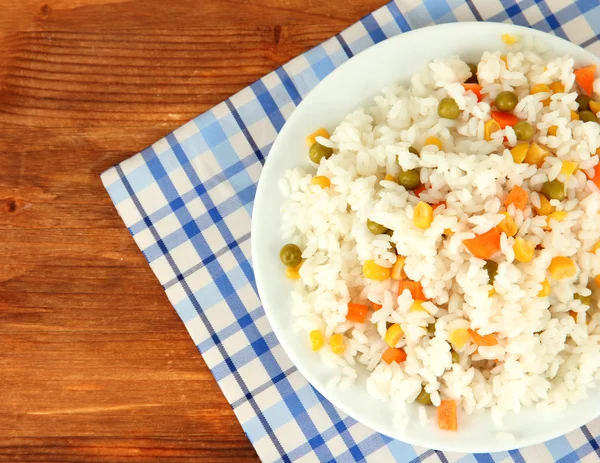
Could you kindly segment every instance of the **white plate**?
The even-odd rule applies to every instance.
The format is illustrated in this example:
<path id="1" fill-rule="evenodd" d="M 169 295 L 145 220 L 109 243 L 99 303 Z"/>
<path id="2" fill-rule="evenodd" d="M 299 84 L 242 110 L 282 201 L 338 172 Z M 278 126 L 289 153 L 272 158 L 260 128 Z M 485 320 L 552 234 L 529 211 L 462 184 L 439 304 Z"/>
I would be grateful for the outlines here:
<path id="1" fill-rule="evenodd" d="M 499 36 L 504 33 L 535 36 L 545 40 L 552 55 L 570 54 L 579 65 L 599 62 L 595 56 L 575 45 L 551 35 L 517 26 L 489 23 L 455 23 L 420 29 L 397 36 L 370 48 L 352 59 L 333 72 L 310 93 L 292 114 L 275 142 L 262 172 L 255 201 L 252 225 L 252 259 L 258 287 L 263 306 L 274 331 L 286 352 L 299 370 L 317 390 L 337 407 L 358 421 L 381 433 L 411 444 L 441 450 L 473 453 L 501 451 L 536 444 L 564 434 L 585 424 L 600 415 L 600 393 L 596 392 L 587 399 L 563 411 L 554 412 L 530 410 L 506 418 L 504 430 L 515 435 L 516 441 L 499 440 L 496 436 L 497 431 L 488 412 L 474 417 L 459 414 L 459 431 L 455 433 L 442 431 L 434 425 L 421 426 L 415 405 L 411 410 L 411 421 L 405 432 L 398 432 L 392 425 L 392 413 L 388 404 L 376 400 L 367 393 L 363 374 L 349 391 L 329 390 L 324 386 L 333 374 L 310 350 L 306 333 L 295 332 L 290 295 L 292 284 L 285 278 L 278 252 L 283 244 L 280 236 L 282 196 L 278 188 L 278 181 L 287 169 L 308 165 L 308 153 L 304 137 L 320 126 L 334 128 L 348 112 L 363 104 L 370 102 L 383 86 L 396 82 L 406 83 L 412 75 L 433 59 L 456 55 L 468 60 L 477 61 L 484 51 L 506 49 Z"/>

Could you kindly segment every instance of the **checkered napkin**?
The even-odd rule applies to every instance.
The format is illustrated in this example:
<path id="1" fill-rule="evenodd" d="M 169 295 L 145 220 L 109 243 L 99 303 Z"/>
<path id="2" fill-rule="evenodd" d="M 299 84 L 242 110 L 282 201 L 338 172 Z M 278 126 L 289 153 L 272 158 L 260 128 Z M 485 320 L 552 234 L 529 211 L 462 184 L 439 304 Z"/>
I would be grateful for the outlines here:
<path id="1" fill-rule="evenodd" d="M 515 23 L 554 33 L 600 55 L 600 3 L 596 0 L 501 0 L 396 0 L 369 15 L 346 30 L 295 59 L 133 157 L 105 172 L 101 178 L 125 223 L 152 268 L 215 377 L 261 459 L 266 462 L 438 461 L 445 462 L 568 462 L 600 460 L 600 419 L 574 432 L 541 445 L 508 452 L 468 455 L 439 452 L 411 446 L 376 433 L 340 412 L 307 383 L 283 351 L 269 325 L 259 300 L 250 259 L 250 222 L 257 181 L 266 158 L 279 131 L 300 101 L 329 73 L 356 54 L 378 42 L 411 29 L 436 23 L 482 20 Z"/>

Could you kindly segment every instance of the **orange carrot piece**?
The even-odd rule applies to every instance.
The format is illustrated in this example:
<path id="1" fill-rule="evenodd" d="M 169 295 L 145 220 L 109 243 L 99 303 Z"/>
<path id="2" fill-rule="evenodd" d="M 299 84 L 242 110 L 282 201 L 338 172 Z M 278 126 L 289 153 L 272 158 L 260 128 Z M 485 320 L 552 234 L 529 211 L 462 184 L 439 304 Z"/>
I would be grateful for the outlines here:
<path id="1" fill-rule="evenodd" d="M 501 235 L 500 231 L 495 228 L 493 228 L 484 234 L 478 235 L 474 238 L 462 241 L 463 243 L 472 254 L 474 256 L 481 259 L 488 260 L 500 250 L 500 241 Z"/>
<path id="2" fill-rule="evenodd" d="M 586 176 L 591 180 L 592 180 L 595 185 L 599 188 L 600 188 L 600 164 L 597 164 L 594 168 L 594 174 L 591 178 L 586 172 Z"/>
<path id="3" fill-rule="evenodd" d="M 442 400 L 440 404 L 437 408 L 437 415 L 438 427 L 443 430 L 457 431 L 457 412 L 456 401 L 452 400 Z"/>
<path id="4" fill-rule="evenodd" d="M 576 81 L 579 85 L 586 93 L 589 96 L 591 96 L 593 92 L 593 84 L 595 79 L 596 69 L 596 65 L 590 65 L 585 67 L 578 69 L 574 71 Z"/>
<path id="5" fill-rule="evenodd" d="M 395 348 L 389 347 L 382 355 L 382 360 L 388 364 L 395 362 L 400 363 L 404 362 L 407 358 L 407 354 L 403 349 L 399 348 Z"/>
<path id="6" fill-rule="evenodd" d="M 514 204 L 517 209 L 523 210 L 527 203 L 528 197 L 528 193 L 523 189 L 519 186 L 515 185 L 507 197 L 503 205 L 508 208 L 509 204 Z"/>
<path id="7" fill-rule="evenodd" d="M 364 323 L 368 311 L 368 307 L 366 305 L 350 303 L 348 305 L 348 312 L 346 318 L 347 320 L 359 323 Z"/>
<path id="8" fill-rule="evenodd" d="M 412 296 L 413 300 L 428 300 L 426 296 L 425 296 L 423 292 L 423 288 L 420 282 L 416 282 L 408 279 L 399 281 L 399 295 L 402 294 L 405 289 L 408 289 Z"/>
<path id="9" fill-rule="evenodd" d="M 435 211 L 438 207 L 442 206 L 446 206 L 446 202 L 444 201 L 442 201 L 436 204 L 432 205 L 432 209 Z"/>
<path id="10" fill-rule="evenodd" d="M 463 83 L 462 85 L 466 92 L 471 91 L 476 95 L 478 102 L 482 101 L 483 97 L 481 93 L 482 88 L 479 84 L 475 83 Z"/>
<path id="11" fill-rule="evenodd" d="M 418 197 L 420 197 L 420 194 L 427 190 L 428 189 L 424 186 L 426 185 L 421 184 L 412 192 Z"/>
<path id="12" fill-rule="evenodd" d="M 380 304 L 372 303 L 373 311 L 375 312 L 381 309 L 382 307 L 382 305 Z"/>
<path id="13" fill-rule="evenodd" d="M 520 121 L 514 114 L 500 111 L 491 111 L 491 115 L 492 119 L 496 121 L 500 125 L 501 129 L 503 129 L 508 126 L 513 126 Z"/>
<path id="14" fill-rule="evenodd" d="M 479 346 L 493 346 L 498 344 L 497 338 L 494 334 L 490 334 L 482 336 L 475 330 L 468 329 L 475 344 Z"/>

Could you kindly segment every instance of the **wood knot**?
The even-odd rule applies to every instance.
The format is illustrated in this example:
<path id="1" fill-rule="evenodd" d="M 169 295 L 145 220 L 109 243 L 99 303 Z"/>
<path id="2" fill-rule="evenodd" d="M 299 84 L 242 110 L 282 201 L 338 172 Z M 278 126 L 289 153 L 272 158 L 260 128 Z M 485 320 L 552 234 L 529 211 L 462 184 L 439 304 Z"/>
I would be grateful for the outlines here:
<path id="1" fill-rule="evenodd" d="M 279 44 L 281 37 L 282 27 L 279 25 L 275 25 L 274 30 L 274 42 L 276 45 Z"/>
<path id="2" fill-rule="evenodd" d="M 4 200 L 4 208 L 6 212 L 10 213 L 14 213 L 18 208 L 18 204 L 16 200 L 12 198 L 9 198 Z"/>
<path id="3" fill-rule="evenodd" d="M 47 19 L 50 15 L 51 9 L 49 5 L 47 4 L 42 4 L 40 7 L 40 15 L 42 19 Z"/>

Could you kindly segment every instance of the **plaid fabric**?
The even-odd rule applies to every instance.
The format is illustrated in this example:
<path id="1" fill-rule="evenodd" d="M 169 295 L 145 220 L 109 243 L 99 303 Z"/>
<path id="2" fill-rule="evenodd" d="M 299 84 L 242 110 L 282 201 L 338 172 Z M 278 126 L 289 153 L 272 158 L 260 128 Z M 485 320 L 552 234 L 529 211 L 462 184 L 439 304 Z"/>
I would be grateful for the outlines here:
<path id="1" fill-rule="evenodd" d="M 435 23 L 482 20 L 517 23 L 557 34 L 600 55 L 600 7 L 597 0 L 501 0 L 398 0 L 370 14 L 346 30 L 295 59 L 179 129 L 137 155 L 104 173 L 101 178 L 125 223 L 166 292 L 234 410 L 245 431 L 263 461 L 342 462 L 360 461 L 381 462 L 438 461 L 445 462 L 570 462 L 599 460 L 600 419 L 574 432 L 544 444 L 510 452 L 471 455 L 443 453 L 408 445 L 376 433 L 340 412 L 311 387 L 285 355 L 267 321 L 259 300 L 250 259 L 250 222 L 256 186 L 261 169 L 278 132 L 297 105 L 319 81 L 352 56 L 378 42 L 411 29 Z"/>

